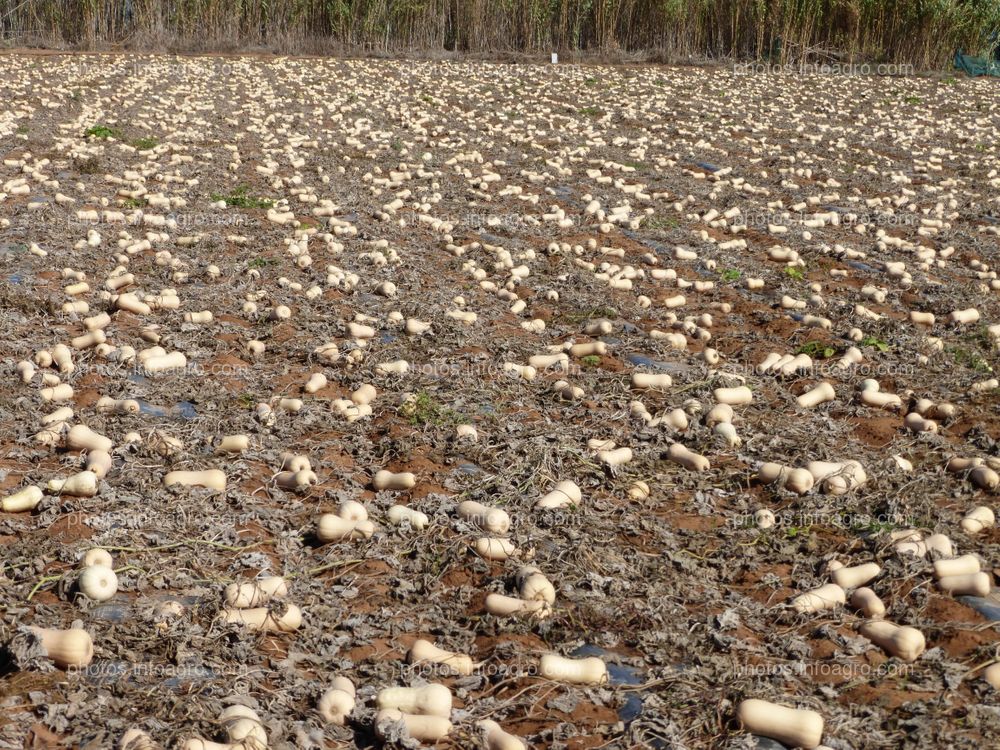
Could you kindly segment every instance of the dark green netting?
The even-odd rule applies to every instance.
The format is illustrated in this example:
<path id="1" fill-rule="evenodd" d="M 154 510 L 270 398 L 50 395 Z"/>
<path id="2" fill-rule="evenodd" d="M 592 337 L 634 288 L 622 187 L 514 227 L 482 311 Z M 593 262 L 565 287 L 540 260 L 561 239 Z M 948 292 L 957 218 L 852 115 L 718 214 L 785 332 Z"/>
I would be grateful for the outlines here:
<path id="1" fill-rule="evenodd" d="M 977 57 L 964 54 L 961 48 L 955 52 L 954 67 L 961 70 L 973 77 L 986 75 L 989 76 L 1000 77 L 1000 42 L 995 34 L 990 40 L 993 53 L 987 57 Z"/>

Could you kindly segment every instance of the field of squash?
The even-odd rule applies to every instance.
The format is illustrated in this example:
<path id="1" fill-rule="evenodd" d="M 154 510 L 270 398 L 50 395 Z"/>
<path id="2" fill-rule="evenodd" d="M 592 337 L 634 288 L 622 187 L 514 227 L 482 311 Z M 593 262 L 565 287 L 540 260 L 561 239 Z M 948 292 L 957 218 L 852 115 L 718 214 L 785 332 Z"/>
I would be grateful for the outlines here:
<path id="1" fill-rule="evenodd" d="M 747 74 L 725 68 L 544 65 L 293 58 L 9 54 L 0 57 L 0 565 L 0 748 L 275 748 L 762 748 L 986 748 L 1000 736 L 1000 534 L 994 518 L 1000 486 L 1000 104 L 995 81 L 941 78 Z"/>

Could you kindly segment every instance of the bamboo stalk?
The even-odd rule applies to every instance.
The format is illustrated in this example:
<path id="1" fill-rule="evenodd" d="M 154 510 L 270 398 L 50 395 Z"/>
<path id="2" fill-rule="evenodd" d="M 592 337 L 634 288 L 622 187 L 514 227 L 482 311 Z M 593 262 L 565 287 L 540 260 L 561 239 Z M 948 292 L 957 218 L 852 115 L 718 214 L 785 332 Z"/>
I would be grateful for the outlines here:
<path id="1" fill-rule="evenodd" d="M 21 0 L 0 1 L 0 36 L 14 41 L 94 47 L 128 42 L 139 49 L 230 50 L 266 45 L 283 52 L 336 48 L 387 52 L 407 50 L 450 50 L 471 52 L 624 51 L 658 50 L 663 57 L 703 56 L 759 59 L 778 52 L 779 61 L 796 63 L 820 50 L 833 51 L 839 60 L 874 59 L 925 68 L 948 65 L 956 46 L 974 54 L 986 53 L 990 38 L 1000 32 L 1000 4 L 993 0 L 943 0 L 933 4 L 912 0 Z"/>

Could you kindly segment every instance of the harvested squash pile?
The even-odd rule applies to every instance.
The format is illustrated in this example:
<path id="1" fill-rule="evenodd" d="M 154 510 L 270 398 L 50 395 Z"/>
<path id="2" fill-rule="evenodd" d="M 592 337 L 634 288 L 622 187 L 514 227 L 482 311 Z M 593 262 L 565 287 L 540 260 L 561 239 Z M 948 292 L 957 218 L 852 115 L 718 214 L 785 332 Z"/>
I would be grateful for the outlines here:
<path id="1" fill-rule="evenodd" d="M 0 59 L 5 94 L 0 127 L 0 747 L 237 748 L 736 748 L 989 747 L 1000 734 L 997 493 L 1000 489 L 1000 151 L 1000 102 L 990 81 L 734 74 L 726 69 L 620 68 L 300 59 L 8 55 Z"/>

